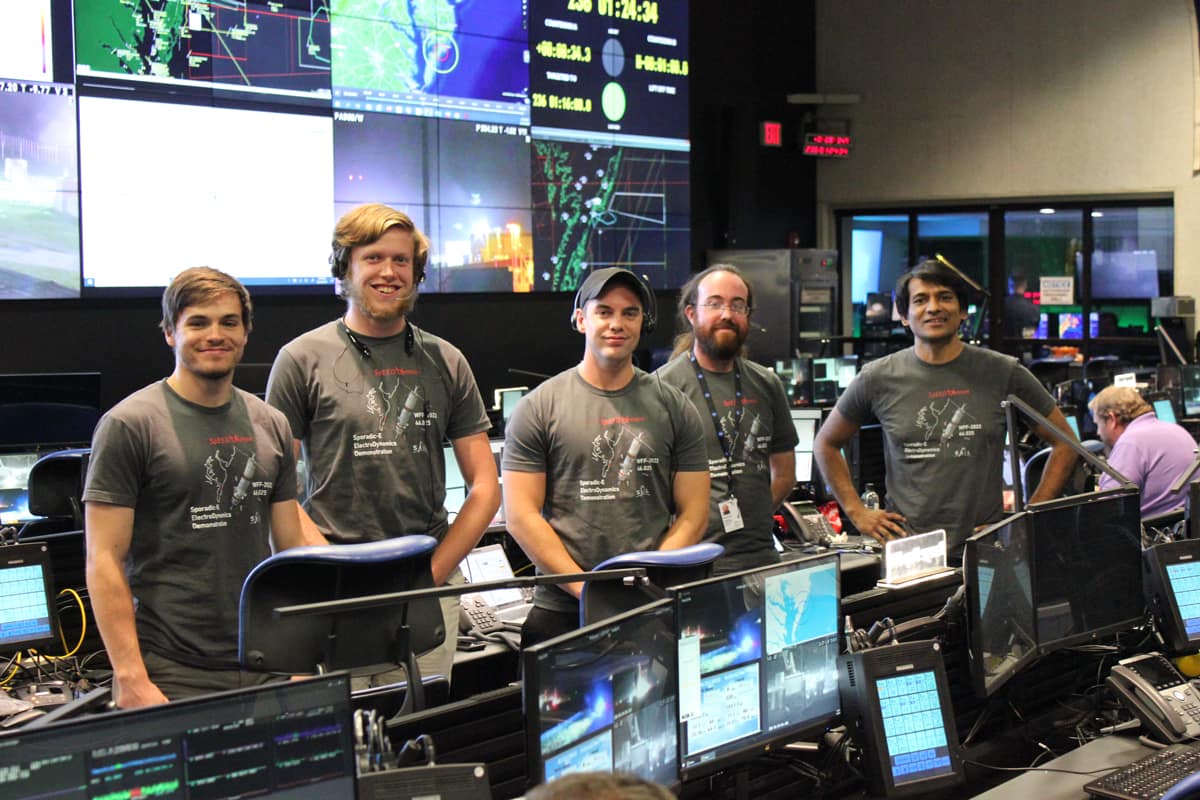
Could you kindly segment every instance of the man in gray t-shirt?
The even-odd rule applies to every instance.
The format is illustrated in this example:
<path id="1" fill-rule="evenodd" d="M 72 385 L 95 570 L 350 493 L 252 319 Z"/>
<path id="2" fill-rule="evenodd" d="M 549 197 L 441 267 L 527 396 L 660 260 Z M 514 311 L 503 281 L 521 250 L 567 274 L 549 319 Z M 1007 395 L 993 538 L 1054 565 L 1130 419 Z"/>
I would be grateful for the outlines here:
<path id="1" fill-rule="evenodd" d="M 429 534 L 439 541 L 431 559 L 434 584 L 461 581 L 458 565 L 485 532 L 501 502 L 496 467 L 487 435 L 490 424 L 471 370 L 461 352 L 442 339 L 416 327 L 409 320 L 424 273 L 429 243 L 406 214 L 378 203 L 353 208 L 338 221 L 333 235 L 332 272 L 347 303 L 345 316 L 293 339 L 278 353 L 268 382 L 267 401 L 282 411 L 290 423 L 306 467 L 307 481 L 301 525 L 334 543 L 372 541 L 409 534 Z M 441 648 L 420 660 L 421 674 L 450 676 L 458 621 L 459 600 L 454 596 L 441 601 L 448 634 Z M 445 507 L 445 471 L 443 440 L 449 440 L 469 493 L 454 521 L 449 521 Z M 375 680 L 380 683 L 398 676 L 392 672 Z"/>
<path id="2" fill-rule="evenodd" d="M 749 334 L 753 292 L 745 276 L 732 264 L 716 264 L 693 276 L 680 290 L 678 324 L 683 332 L 677 339 L 674 358 L 656 372 L 665 382 L 680 389 L 694 405 L 704 421 L 712 487 L 706 539 L 722 544 L 726 550 L 716 566 L 716 572 L 735 571 L 779 561 L 772 538 L 773 512 L 795 487 L 795 448 L 798 442 L 782 383 L 772 371 L 741 356 Z"/>
<path id="3" fill-rule="evenodd" d="M 621 552 L 684 547 L 699 542 L 707 522 L 709 484 L 706 453 L 698 414 L 678 390 L 635 368 L 632 361 L 652 299 L 649 289 L 629 270 L 609 267 L 589 274 L 576 296 L 573 317 L 575 328 L 587 337 L 582 363 L 544 382 L 520 401 L 507 426 L 503 460 L 505 517 L 511 533 L 541 573 L 577 573 Z M 538 587 L 522 632 L 523 647 L 578 627 L 580 583 Z"/>
<path id="4" fill-rule="evenodd" d="M 1020 397 L 1068 437 L 1074 437 L 1061 411 L 1035 377 L 1014 358 L 963 343 L 957 333 L 966 316 L 967 288 L 961 279 L 938 261 L 924 261 L 902 276 L 897 284 L 896 304 L 904 325 L 913 332 L 914 346 L 868 364 L 851 384 L 819 431 L 814 447 L 814 457 L 843 510 L 858 530 L 881 541 L 906 534 L 905 526 L 920 533 L 944 527 L 952 556 L 976 527 L 999 520 L 1003 516 L 1002 485 L 1005 421 L 1001 402 L 1010 394 Z M 857 494 L 841 449 L 872 416 L 882 425 L 885 447 L 887 509 L 867 510 Z M 1076 458 L 1069 446 L 1057 441 L 1031 502 L 1050 499 L 1060 494 Z M 1039 427 L 1038 434 L 1045 440 L 1053 437 Z"/>
<path id="5" fill-rule="evenodd" d="M 250 327 L 251 308 L 248 293 L 234 278 L 214 270 L 196 267 L 178 275 L 164 293 L 162 328 L 175 354 L 175 369 L 168 378 L 132 394 L 103 416 L 95 432 L 85 490 L 87 583 L 96 618 L 114 673 L 114 694 L 117 705 L 128 708 L 270 680 L 272 676 L 240 672 L 237 663 L 238 601 L 245 576 L 270 553 L 270 542 L 279 550 L 305 543 L 299 523 L 290 428 L 282 415 L 255 397 L 232 386 L 233 369 L 240 360 Z"/>

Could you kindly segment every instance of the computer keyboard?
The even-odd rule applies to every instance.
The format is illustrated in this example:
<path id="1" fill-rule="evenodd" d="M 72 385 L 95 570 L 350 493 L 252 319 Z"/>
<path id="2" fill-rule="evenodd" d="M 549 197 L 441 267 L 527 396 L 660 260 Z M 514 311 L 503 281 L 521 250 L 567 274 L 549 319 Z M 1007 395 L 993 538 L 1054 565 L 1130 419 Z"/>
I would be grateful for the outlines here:
<path id="1" fill-rule="evenodd" d="M 1200 745 L 1176 745 L 1150 755 L 1086 784 L 1083 789 L 1093 796 L 1118 800 L 1158 800 L 1173 786 L 1186 777 L 1200 770 Z"/>

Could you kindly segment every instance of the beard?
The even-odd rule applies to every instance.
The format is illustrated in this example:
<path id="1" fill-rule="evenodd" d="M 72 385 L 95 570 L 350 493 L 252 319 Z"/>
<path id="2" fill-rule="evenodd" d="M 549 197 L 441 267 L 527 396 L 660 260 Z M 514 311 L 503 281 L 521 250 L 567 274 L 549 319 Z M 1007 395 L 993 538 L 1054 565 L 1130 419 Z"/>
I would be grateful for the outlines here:
<path id="1" fill-rule="evenodd" d="M 743 348 L 749 331 L 735 327 L 719 326 L 696 331 L 696 340 L 701 350 L 711 358 L 723 361 L 731 359 L 739 355 Z M 734 335 L 730 337 L 719 337 L 718 333 L 722 330 L 731 331 Z"/>
<path id="2" fill-rule="evenodd" d="M 384 305 L 379 305 L 368 301 L 356 285 L 348 281 L 341 282 L 342 292 L 348 303 L 352 304 L 358 312 L 370 319 L 381 322 L 388 322 L 408 315 L 414 310 L 418 292 L 411 287 L 400 294 L 398 301 Z"/>

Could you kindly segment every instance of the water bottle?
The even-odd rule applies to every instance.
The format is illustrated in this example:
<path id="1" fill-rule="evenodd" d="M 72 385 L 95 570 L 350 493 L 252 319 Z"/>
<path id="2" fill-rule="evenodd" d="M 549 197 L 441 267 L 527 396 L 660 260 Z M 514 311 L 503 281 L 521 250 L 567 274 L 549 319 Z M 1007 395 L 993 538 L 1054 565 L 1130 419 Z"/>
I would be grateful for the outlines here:
<path id="1" fill-rule="evenodd" d="M 873 484 L 867 483 L 861 497 L 861 499 L 865 507 L 869 510 L 878 510 L 880 506 L 879 496 L 875 489 Z"/>

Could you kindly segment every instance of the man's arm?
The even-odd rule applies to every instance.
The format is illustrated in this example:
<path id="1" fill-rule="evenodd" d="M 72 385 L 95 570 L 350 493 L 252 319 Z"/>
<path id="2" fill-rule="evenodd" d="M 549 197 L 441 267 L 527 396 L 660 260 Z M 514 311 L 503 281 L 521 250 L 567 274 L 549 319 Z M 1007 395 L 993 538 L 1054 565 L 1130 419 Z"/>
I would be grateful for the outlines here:
<path id="1" fill-rule="evenodd" d="M 504 496 L 505 518 L 508 531 L 533 563 L 544 573 L 557 574 L 579 573 L 585 571 L 567 551 L 560 537 L 541 514 L 545 498 L 546 476 L 544 472 L 534 473 L 506 470 L 504 474 Z M 582 592 L 583 581 L 558 585 L 578 598 Z M 707 490 L 704 495 L 707 503 Z"/>
<path id="2" fill-rule="evenodd" d="M 1053 499 L 1059 497 L 1076 463 L 1078 456 L 1069 445 L 1054 438 L 1044 426 L 1038 425 L 1035 429 L 1038 436 L 1045 441 L 1052 442 L 1052 450 L 1037 487 L 1029 499 L 1030 504 Z M 1071 439 L 1075 439 L 1075 435 L 1061 410 L 1056 406 L 1047 417 L 1054 427 L 1063 432 Z"/>
<path id="3" fill-rule="evenodd" d="M 330 543 L 305 509 L 297 503 L 297 508 L 299 523 L 301 530 L 302 543 L 308 545 L 326 545 Z M 297 463 L 301 460 L 302 442 L 298 439 L 294 439 L 294 455 Z"/>
<path id="4" fill-rule="evenodd" d="M 857 530 L 880 541 L 905 535 L 905 529 L 899 524 L 905 519 L 901 514 L 889 511 L 867 509 L 862 502 L 854 486 L 842 449 L 859 430 L 860 425 L 849 420 L 834 409 L 820 428 L 814 443 L 814 458 L 822 475 L 832 490 L 840 506 Z"/>
<path id="5" fill-rule="evenodd" d="M 681 472 L 674 474 L 672 491 L 676 514 L 673 522 L 667 531 L 658 548 L 660 550 L 677 549 L 695 544 L 701 540 L 707 527 L 710 499 L 710 478 L 708 472 Z"/>
<path id="6" fill-rule="evenodd" d="M 313 544 L 328 544 L 322 536 L 319 541 L 309 541 L 300 522 L 300 515 L 303 511 L 295 499 L 273 503 L 270 505 L 271 535 L 274 551 L 279 552 L 294 547 Z"/>
<path id="7" fill-rule="evenodd" d="M 114 672 L 114 699 L 119 708 L 133 708 L 169 702 L 167 698 L 149 678 L 138 643 L 132 595 L 124 570 L 124 562 L 131 543 L 134 519 L 134 508 L 90 501 L 85 503 L 86 555 L 86 581 L 97 625 Z"/>
<path id="8" fill-rule="evenodd" d="M 770 486 L 772 501 L 772 511 L 780 506 L 790 494 L 796 483 L 795 468 L 795 453 L 792 449 L 784 452 L 774 453 L 769 456 L 769 466 L 771 479 Z"/>
<path id="9" fill-rule="evenodd" d="M 454 439 L 452 443 L 455 456 L 468 491 L 466 500 L 444 538 L 435 549 L 432 559 L 433 576 L 435 585 L 443 584 L 463 559 L 477 544 L 491 522 L 500 504 L 500 491 L 495 463 L 486 432 L 481 432 Z"/>

